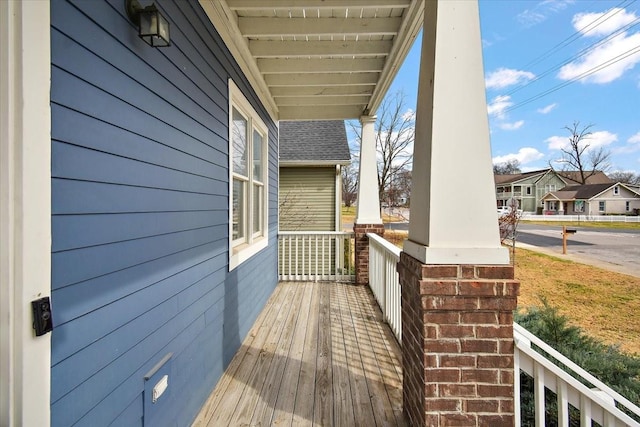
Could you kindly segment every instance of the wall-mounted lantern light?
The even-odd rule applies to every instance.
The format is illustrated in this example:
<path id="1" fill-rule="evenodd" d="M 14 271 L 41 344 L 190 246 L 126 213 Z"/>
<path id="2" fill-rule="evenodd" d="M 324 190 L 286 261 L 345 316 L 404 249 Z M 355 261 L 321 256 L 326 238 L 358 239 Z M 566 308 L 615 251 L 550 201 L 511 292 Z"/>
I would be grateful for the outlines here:
<path id="1" fill-rule="evenodd" d="M 154 3 L 143 8 L 137 0 L 125 0 L 125 8 L 128 16 L 131 21 L 138 26 L 139 37 L 152 47 L 165 47 L 170 46 L 170 27 L 169 23 L 156 7 Z"/>

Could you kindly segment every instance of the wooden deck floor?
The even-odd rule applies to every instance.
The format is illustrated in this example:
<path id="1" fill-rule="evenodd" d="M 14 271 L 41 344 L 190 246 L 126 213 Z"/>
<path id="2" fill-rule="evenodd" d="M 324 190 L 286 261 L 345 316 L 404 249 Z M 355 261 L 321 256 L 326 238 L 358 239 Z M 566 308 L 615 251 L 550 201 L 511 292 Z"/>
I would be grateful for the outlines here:
<path id="1" fill-rule="evenodd" d="M 329 426 L 385 426 L 406 425 L 402 415 L 402 390 L 401 351 L 390 330 L 382 320 L 382 316 L 368 288 L 348 284 L 326 283 L 300 283 L 282 282 L 278 286 L 241 347 L 195 421 L 194 426 L 299 426 L 306 425 Z"/>

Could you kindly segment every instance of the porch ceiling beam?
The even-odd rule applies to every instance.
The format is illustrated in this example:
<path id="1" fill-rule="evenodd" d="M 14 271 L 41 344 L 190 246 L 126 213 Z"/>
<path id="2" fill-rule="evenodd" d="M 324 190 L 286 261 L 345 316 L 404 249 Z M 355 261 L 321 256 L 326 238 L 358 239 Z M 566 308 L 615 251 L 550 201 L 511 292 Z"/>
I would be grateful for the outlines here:
<path id="1" fill-rule="evenodd" d="M 369 86 L 344 86 L 324 87 L 320 86 L 310 87 L 273 87 L 269 89 L 273 97 L 284 96 L 293 97 L 316 96 L 320 97 L 327 96 L 370 96 L 373 92 L 374 85 Z"/>
<path id="2" fill-rule="evenodd" d="M 269 87 L 278 86 L 341 86 L 364 85 L 374 85 L 378 82 L 379 73 L 339 73 L 337 74 L 271 74 L 265 76 L 265 81 Z"/>
<path id="3" fill-rule="evenodd" d="M 238 26 L 243 36 L 248 37 L 293 36 L 332 35 L 358 35 L 362 34 L 371 35 L 396 35 L 402 23 L 402 18 L 309 18 L 239 17 Z"/>
<path id="4" fill-rule="evenodd" d="M 394 8 L 405 8 L 409 6 L 411 2 L 410 0 L 270 0 L 267 7 L 264 0 L 227 0 L 228 7 L 233 10 L 258 10 L 271 9 L 275 10 L 306 9 L 332 9 L 337 8 L 341 9 L 350 8 L 367 8 L 371 9 Z"/>
<path id="5" fill-rule="evenodd" d="M 276 102 L 279 107 L 290 106 L 311 106 L 315 105 L 319 106 L 334 105 L 359 105 L 363 107 L 368 103 L 369 96 L 316 96 L 312 97 L 275 97 Z"/>
<path id="6" fill-rule="evenodd" d="M 311 57 L 324 56 L 338 57 L 343 56 L 372 56 L 387 55 L 392 47 L 392 41 L 363 41 L 350 40 L 346 41 L 249 41 L 249 48 L 253 56 L 259 58 L 303 57 L 307 58 Z"/>
<path id="7" fill-rule="evenodd" d="M 269 58 L 262 58 L 257 60 L 258 66 L 263 74 L 313 73 L 334 73 L 357 72 L 379 72 L 383 69 L 384 63 L 384 58 L 362 58 L 354 59 L 340 58 L 330 59 L 308 58 L 277 59 Z"/>
<path id="8" fill-rule="evenodd" d="M 280 120 L 331 120 L 354 119 L 359 117 L 362 113 L 362 106 L 333 106 L 330 108 L 319 108 L 315 106 L 286 106 L 280 108 L 279 111 Z"/>

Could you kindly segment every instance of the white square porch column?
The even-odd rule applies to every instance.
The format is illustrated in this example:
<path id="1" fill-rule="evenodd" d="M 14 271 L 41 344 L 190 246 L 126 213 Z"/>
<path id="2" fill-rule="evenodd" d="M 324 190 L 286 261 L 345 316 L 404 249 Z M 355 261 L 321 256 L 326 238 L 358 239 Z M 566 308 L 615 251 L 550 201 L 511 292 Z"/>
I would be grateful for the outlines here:
<path id="1" fill-rule="evenodd" d="M 375 233 L 382 236 L 384 232 L 384 227 L 380 213 L 380 204 L 378 190 L 377 157 L 375 129 L 376 116 L 363 116 L 360 120 L 362 126 L 361 135 L 358 190 L 356 214 L 354 227 L 355 241 L 355 254 L 356 284 L 368 284 L 369 255 L 369 245 L 366 233 Z"/>
<path id="2" fill-rule="evenodd" d="M 500 244 L 489 136 L 477 0 L 426 0 L 413 163 L 409 235 L 400 258 L 398 269 L 402 291 L 403 409 L 410 425 L 442 427 L 451 425 L 514 426 L 514 370 L 513 311 L 516 307 L 520 284 L 515 280 L 507 249 Z"/>
<path id="3" fill-rule="evenodd" d="M 500 245 L 495 199 L 495 189 L 492 165 L 477 0 L 426 1 L 425 20 L 416 117 L 416 136 L 414 151 L 409 236 L 404 248 L 408 254 L 426 264 L 509 264 L 508 250 Z"/>

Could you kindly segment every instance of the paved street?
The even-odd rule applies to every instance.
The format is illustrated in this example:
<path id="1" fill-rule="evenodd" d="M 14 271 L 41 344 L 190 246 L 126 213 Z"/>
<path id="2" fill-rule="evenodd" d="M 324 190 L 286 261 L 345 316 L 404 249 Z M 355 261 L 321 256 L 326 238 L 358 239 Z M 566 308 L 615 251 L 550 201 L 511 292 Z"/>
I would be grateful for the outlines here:
<path id="1" fill-rule="evenodd" d="M 560 226 L 535 225 L 522 223 L 519 227 L 517 241 L 524 247 L 531 244 L 544 252 L 565 257 L 569 259 L 594 265 L 615 271 L 640 277 L 640 230 L 599 228 L 585 228 L 577 227 L 577 233 L 568 237 L 568 252 L 566 256 L 562 256 L 562 235 Z"/>
<path id="2" fill-rule="evenodd" d="M 519 246 L 562 257 L 571 260 L 600 267 L 609 270 L 640 277 L 640 229 L 622 229 L 577 227 L 577 233 L 569 236 L 568 241 L 568 255 L 562 255 L 562 241 L 561 226 L 553 225 L 537 225 L 523 223 L 519 224 L 517 242 Z M 408 222 L 386 223 L 385 228 L 392 230 L 408 230 Z"/>

